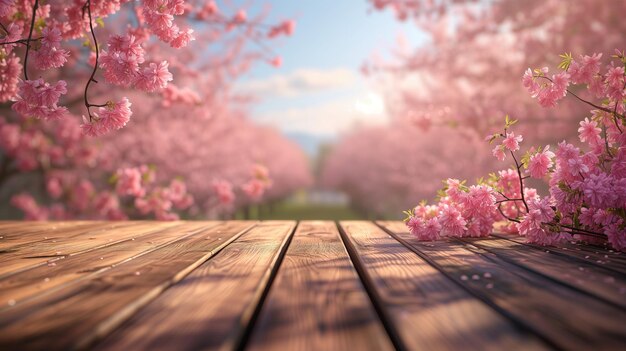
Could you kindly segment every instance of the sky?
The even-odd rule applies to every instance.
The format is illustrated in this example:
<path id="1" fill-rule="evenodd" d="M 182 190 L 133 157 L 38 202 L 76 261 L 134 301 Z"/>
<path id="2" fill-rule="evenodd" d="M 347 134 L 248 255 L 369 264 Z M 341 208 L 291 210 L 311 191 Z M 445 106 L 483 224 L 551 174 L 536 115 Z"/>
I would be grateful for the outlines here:
<path id="1" fill-rule="evenodd" d="M 253 93 L 259 97 L 259 102 L 252 106 L 251 117 L 257 122 L 276 126 L 285 133 L 324 139 L 332 139 L 356 125 L 385 123 L 384 102 L 373 86 L 360 74 L 360 66 L 375 53 L 385 57 L 396 44 L 396 40 L 402 35 L 413 47 L 426 38 L 412 23 L 402 23 L 396 20 L 391 12 L 372 11 L 369 3 L 365 0 L 255 0 L 251 13 L 265 5 L 270 5 L 270 14 L 266 22 L 273 23 L 286 19 L 296 19 L 296 29 L 294 35 L 273 43 L 272 47 L 283 60 L 283 65 L 278 69 L 260 62 L 236 84 L 237 91 Z"/>

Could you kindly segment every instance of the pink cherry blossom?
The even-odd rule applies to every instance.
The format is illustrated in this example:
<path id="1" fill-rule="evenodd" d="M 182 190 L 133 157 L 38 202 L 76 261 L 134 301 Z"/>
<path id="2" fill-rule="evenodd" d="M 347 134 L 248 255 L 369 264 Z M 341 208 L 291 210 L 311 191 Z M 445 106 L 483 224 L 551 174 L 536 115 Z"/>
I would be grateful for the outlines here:
<path id="1" fill-rule="evenodd" d="M 443 205 L 439 207 L 440 213 L 438 217 L 438 220 L 442 230 L 441 235 L 446 236 L 460 237 L 464 235 L 466 229 L 465 225 L 467 224 L 466 220 L 462 217 L 461 213 L 453 206 L 447 205 Z"/>
<path id="2" fill-rule="evenodd" d="M 579 84 L 581 83 L 590 84 L 598 73 L 600 69 L 602 54 L 594 54 L 591 56 L 581 55 L 579 60 L 573 60 L 570 66 L 568 71 L 571 76 L 572 83 Z"/>
<path id="3" fill-rule="evenodd" d="M 152 92 L 166 88 L 169 81 L 172 81 L 173 77 L 168 68 L 168 61 L 163 61 L 159 63 L 151 63 L 140 72 L 139 71 L 135 79 L 134 84 L 136 87 L 145 91 Z"/>
<path id="4" fill-rule="evenodd" d="M 587 118 L 580 122 L 580 127 L 578 131 L 581 142 L 586 142 L 590 144 L 594 145 L 600 142 L 600 138 L 601 129 L 597 127 L 597 123 L 595 121 L 591 121 Z"/>
<path id="5" fill-rule="evenodd" d="M 258 179 L 252 179 L 246 183 L 241 186 L 241 188 L 246 195 L 253 200 L 259 200 L 262 196 L 265 191 L 266 187 L 264 182 Z"/>
<path id="6" fill-rule="evenodd" d="M 506 148 L 511 151 L 516 151 L 520 149 L 519 144 L 523 139 L 524 138 L 520 135 L 516 135 L 512 132 L 507 132 L 507 133 L 503 141 L 502 140 L 502 145 Z"/>
<path id="7" fill-rule="evenodd" d="M 555 156 L 555 154 L 549 150 L 549 146 L 546 146 L 542 151 L 530 156 L 528 164 L 528 171 L 532 178 L 543 178 L 548 172 L 550 168 L 553 164 L 552 160 Z"/>
<path id="8" fill-rule="evenodd" d="M 502 145 L 496 145 L 492 151 L 493 156 L 497 158 L 499 161 L 503 161 L 505 159 L 506 155 L 504 148 Z"/>
<path id="9" fill-rule="evenodd" d="M 130 195 L 137 197 L 141 197 L 145 195 L 145 190 L 142 183 L 142 175 L 141 171 L 137 168 L 122 168 L 117 171 L 116 174 L 117 179 L 116 184 L 116 193 L 121 196 Z"/>
<path id="10" fill-rule="evenodd" d="M 35 80 L 19 81 L 17 96 L 13 105 L 12 109 L 25 117 L 33 117 L 48 120 L 56 120 L 64 117 L 67 113 L 67 109 L 58 105 L 59 98 L 67 92 L 65 81 L 61 80 L 53 84 L 47 83 L 42 78 Z"/>

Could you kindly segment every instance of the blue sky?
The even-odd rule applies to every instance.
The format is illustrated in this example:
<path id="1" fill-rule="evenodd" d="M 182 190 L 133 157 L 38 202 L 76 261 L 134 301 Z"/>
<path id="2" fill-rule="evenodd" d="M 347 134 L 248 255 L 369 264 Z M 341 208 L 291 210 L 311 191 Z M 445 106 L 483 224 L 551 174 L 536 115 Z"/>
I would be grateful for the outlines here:
<path id="1" fill-rule="evenodd" d="M 278 69 L 262 63 L 257 64 L 237 85 L 240 91 L 251 92 L 259 96 L 260 100 L 251 110 L 252 117 L 259 122 L 274 125 L 288 133 L 301 133 L 332 138 L 356 124 L 384 123 L 385 117 L 380 96 L 359 73 L 359 68 L 375 51 L 384 56 L 394 47 L 398 36 L 403 35 L 413 48 L 425 40 L 423 35 L 412 23 L 402 23 L 396 20 L 390 11 L 380 12 L 370 10 L 370 4 L 365 0 L 288 0 L 270 1 L 256 0 L 248 12 L 253 13 L 266 6 L 270 6 L 269 24 L 290 18 L 297 21 L 295 34 L 291 37 L 274 42 L 272 46 L 283 59 L 283 66 Z"/>

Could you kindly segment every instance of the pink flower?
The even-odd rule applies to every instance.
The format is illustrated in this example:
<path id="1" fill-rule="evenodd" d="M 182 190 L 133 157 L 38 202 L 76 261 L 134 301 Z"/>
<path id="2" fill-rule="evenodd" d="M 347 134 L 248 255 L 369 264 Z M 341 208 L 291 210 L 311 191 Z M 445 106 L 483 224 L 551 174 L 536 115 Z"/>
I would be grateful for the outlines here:
<path id="1" fill-rule="evenodd" d="M 533 98 L 537 96 L 541 88 L 539 84 L 534 76 L 533 72 L 529 67 L 525 72 L 522 79 L 523 86 L 527 89 Z"/>
<path id="2" fill-rule="evenodd" d="M 282 65 L 282 57 L 278 56 L 277 56 L 268 62 L 271 64 L 271 65 L 277 68 L 281 67 Z"/>
<path id="3" fill-rule="evenodd" d="M 144 62 L 144 50 L 135 36 L 131 35 L 122 36 L 114 35 L 109 38 L 108 45 L 108 51 L 103 50 L 100 56 L 100 66 L 103 70 L 104 76 L 108 82 L 122 86 L 129 86 L 139 73 L 139 65 Z"/>
<path id="4" fill-rule="evenodd" d="M 561 99 L 566 96 L 567 92 L 567 88 L 569 85 L 569 76 L 566 72 L 562 72 L 552 76 L 551 83 L 544 86 L 540 88 L 536 95 L 537 99 L 541 106 L 546 107 L 552 107 L 556 106 L 557 101 Z"/>
<path id="5" fill-rule="evenodd" d="M 127 98 L 123 98 L 118 102 L 109 101 L 105 107 L 99 107 L 98 112 L 93 114 L 93 121 L 88 121 L 84 115 L 81 127 L 85 135 L 94 137 L 103 135 L 113 130 L 117 130 L 123 128 L 127 123 L 132 115 L 132 112 L 130 108 L 131 104 Z"/>
<path id="6" fill-rule="evenodd" d="M 287 20 L 275 26 L 271 27 L 268 33 L 268 37 L 270 38 L 274 38 L 282 34 L 289 36 L 293 34 L 295 27 L 295 21 L 291 20 Z"/>
<path id="7" fill-rule="evenodd" d="M 198 19 L 202 20 L 217 14 L 219 10 L 215 1 L 211 0 L 211 1 L 206 2 L 197 15 Z"/>
<path id="8" fill-rule="evenodd" d="M 594 54 L 591 56 L 580 56 L 580 60 L 573 60 L 571 63 L 568 71 L 571 76 L 571 79 L 574 84 L 578 84 L 583 83 L 590 84 L 595 76 L 599 73 L 600 66 L 602 54 Z"/>
<path id="9" fill-rule="evenodd" d="M 94 194 L 95 190 L 93 185 L 90 181 L 86 180 L 82 180 L 76 185 L 72 188 L 71 205 L 76 209 L 80 211 L 84 211 L 88 208 L 90 200 Z"/>
<path id="10" fill-rule="evenodd" d="M 572 176 L 577 176 L 581 174 L 585 174 L 589 171 L 589 167 L 585 164 L 584 163 L 582 158 L 578 156 L 577 156 L 567 160 L 567 164 L 569 171 Z"/>
<path id="11" fill-rule="evenodd" d="M 505 159 L 506 155 L 504 151 L 504 146 L 500 145 L 496 145 L 492 151 L 492 155 L 498 159 L 499 161 L 503 161 Z"/>
<path id="12" fill-rule="evenodd" d="M 137 197 L 141 197 L 145 195 L 145 190 L 142 184 L 142 174 L 139 169 L 135 168 L 125 168 L 121 169 L 118 169 L 116 173 L 117 180 L 116 187 L 116 193 L 122 196 L 128 195 Z"/>
<path id="13" fill-rule="evenodd" d="M 549 151 L 549 144 L 544 150 L 535 154 L 530 157 L 528 164 L 528 171 L 533 178 L 542 178 L 548 173 L 549 169 L 553 164 L 552 160 L 555 156 L 554 152 Z"/>
<path id="14" fill-rule="evenodd" d="M 430 241 L 439 239 L 442 228 L 437 218 L 431 218 L 426 220 L 421 231 L 419 232 L 418 237 L 421 240 L 426 240 Z"/>
<path id="15" fill-rule="evenodd" d="M 607 72 L 605 78 L 605 82 L 608 87 L 618 89 L 623 89 L 624 81 L 624 66 L 618 66 L 616 67 L 610 67 Z"/>
<path id="16" fill-rule="evenodd" d="M 14 4 L 14 0 L 0 0 L 0 17 L 4 17 L 10 14 L 13 9 Z"/>
<path id="17" fill-rule="evenodd" d="M 47 180 L 46 185 L 46 189 L 48 193 L 53 199 L 57 199 L 61 196 L 63 192 L 63 188 L 61 183 L 59 179 L 55 177 L 52 177 Z"/>
<path id="18" fill-rule="evenodd" d="M 62 66 L 66 63 L 69 56 L 69 52 L 60 48 L 60 43 L 62 38 L 60 30 L 56 28 L 49 29 L 51 28 L 46 27 L 42 31 L 41 45 L 39 49 L 32 52 L 36 67 L 43 70 L 51 68 L 58 68 Z"/>
<path id="19" fill-rule="evenodd" d="M 508 133 L 507 133 L 502 143 L 502 145 L 506 148 L 511 151 L 516 151 L 520 149 L 519 144 L 523 139 L 524 138 L 520 135 L 517 136 L 512 132 Z"/>
<path id="20" fill-rule="evenodd" d="M 45 208 L 40 207 L 36 202 L 34 198 L 30 195 L 25 193 L 21 193 L 12 197 L 10 201 L 13 206 L 19 209 L 24 212 L 26 220 L 48 220 L 48 213 Z"/>
<path id="21" fill-rule="evenodd" d="M 167 87 L 168 82 L 174 79 L 168 69 L 168 61 L 162 61 L 159 63 L 150 63 L 148 67 L 144 68 L 136 77 L 134 83 L 136 87 L 148 92 L 153 92 Z"/>
<path id="22" fill-rule="evenodd" d="M 613 178 L 604 173 L 600 173 L 596 174 L 589 174 L 582 183 L 582 189 L 584 196 L 584 201 L 591 206 L 604 209 L 614 207 L 618 198 L 618 194 L 616 194 L 613 182 L 615 182 Z"/>
<path id="23" fill-rule="evenodd" d="M 0 124 L 0 146 L 4 149 L 3 151 L 9 154 L 13 154 L 16 150 L 19 145 L 21 133 L 19 125 L 15 124 Z"/>
<path id="24" fill-rule="evenodd" d="M 446 181 L 447 188 L 446 193 L 447 196 L 454 201 L 459 201 L 463 197 L 464 193 L 460 188 L 461 186 L 461 182 L 457 179 L 448 178 Z"/>
<path id="25" fill-rule="evenodd" d="M 95 196 L 94 201 L 94 207 L 99 214 L 104 217 L 109 217 L 110 214 L 115 214 L 119 209 L 119 199 L 113 194 L 107 191 L 103 191 Z"/>
<path id="26" fill-rule="evenodd" d="M 193 29 L 187 29 L 187 30 L 179 32 L 179 34 L 170 42 L 170 46 L 174 48 L 182 48 L 187 46 L 191 41 L 195 40 L 195 38 L 193 34 Z"/>
<path id="27" fill-rule="evenodd" d="M 442 236 L 463 237 L 466 229 L 465 225 L 467 224 L 466 220 L 462 216 L 461 214 L 454 206 L 444 205 L 440 207 L 440 212 L 438 218 L 439 223 L 441 226 L 442 233 L 441 234 Z"/>
<path id="28" fill-rule="evenodd" d="M 421 231 L 423 227 L 423 220 L 412 215 L 406 223 L 406 225 L 412 235 L 418 236 Z"/>
<path id="29" fill-rule="evenodd" d="M 232 185 L 230 182 L 222 180 L 217 180 L 213 182 L 212 186 L 217 195 L 220 204 L 225 205 L 229 205 L 233 203 L 235 199 L 235 195 L 233 191 Z"/>
<path id="30" fill-rule="evenodd" d="M 241 9 L 243 10 L 239 10 L 235 15 L 232 20 L 232 22 L 236 24 L 240 24 L 246 22 L 247 18 L 247 14 L 245 10 Z"/>
<path id="31" fill-rule="evenodd" d="M 33 117 L 48 120 L 54 120 L 62 118 L 67 112 L 66 108 L 57 106 L 60 96 L 67 92 L 65 80 L 61 80 L 52 85 L 41 79 L 36 80 L 28 80 L 19 82 L 16 102 L 12 105 L 12 109 L 25 117 Z"/>
<path id="32" fill-rule="evenodd" d="M 255 201 L 260 199 L 264 192 L 266 187 L 264 182 L 258 179 L 252 179 L 246 183 L 241 186 L 241 188 L 246 195 L 251 199 Z"/>
<path id="33" fill-rule="evenodd" d="M 3 77 L 0 80 L 0 102 L 4 102 L 9 100 L 13 98 L 16 94 L 18 90 L 18 86 L 21 64 L 20 66 L 19 58 L 13 53 L 9 56 L 4 58 L 0 58 L 0 77 Z"/>
<path id="34" fill-rule="evenodd" d="M 597 123 L 594 121 L 590 121 L 589 118 L 585 118 L 585 120 L 580 122 L 580 126 L 578 130 L 579 136 L 581 142 L 586 142 L 590 144 L 596 144 L 600 141 L 601 137 L 600 138 L 601 129 L 597 127 Z"/>
<path id="35" fill-rule="evenodd" d="M 626 230 L 620 227 L 623 222 L 622 218 L 617 221 L 607 226 L 606 231 L 605 231 L 609 242 L 613 248 L 622 251 L 626 251 Z"/>

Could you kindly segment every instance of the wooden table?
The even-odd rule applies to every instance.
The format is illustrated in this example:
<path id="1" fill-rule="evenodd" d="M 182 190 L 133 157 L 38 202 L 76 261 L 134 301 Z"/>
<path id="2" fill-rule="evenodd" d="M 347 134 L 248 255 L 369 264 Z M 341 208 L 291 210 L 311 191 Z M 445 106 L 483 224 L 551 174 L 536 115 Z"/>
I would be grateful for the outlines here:
<path id="1" fill-rule="evenodd" d="M 0 222 L 0 350 L 59 350 L 89 348 L 101 350 L 185 350 L 208 349 L 291 350 L 529 350 L 533 349 L 626 350 L 626 254 L 597 247 L 569 244 L 560 249 L 529 246 L 520 238 L 495 235 L 488 238 L 417 242 L 400 222 L 347 221 L 338 223 L 313 221 L 133 222 Z"/>

